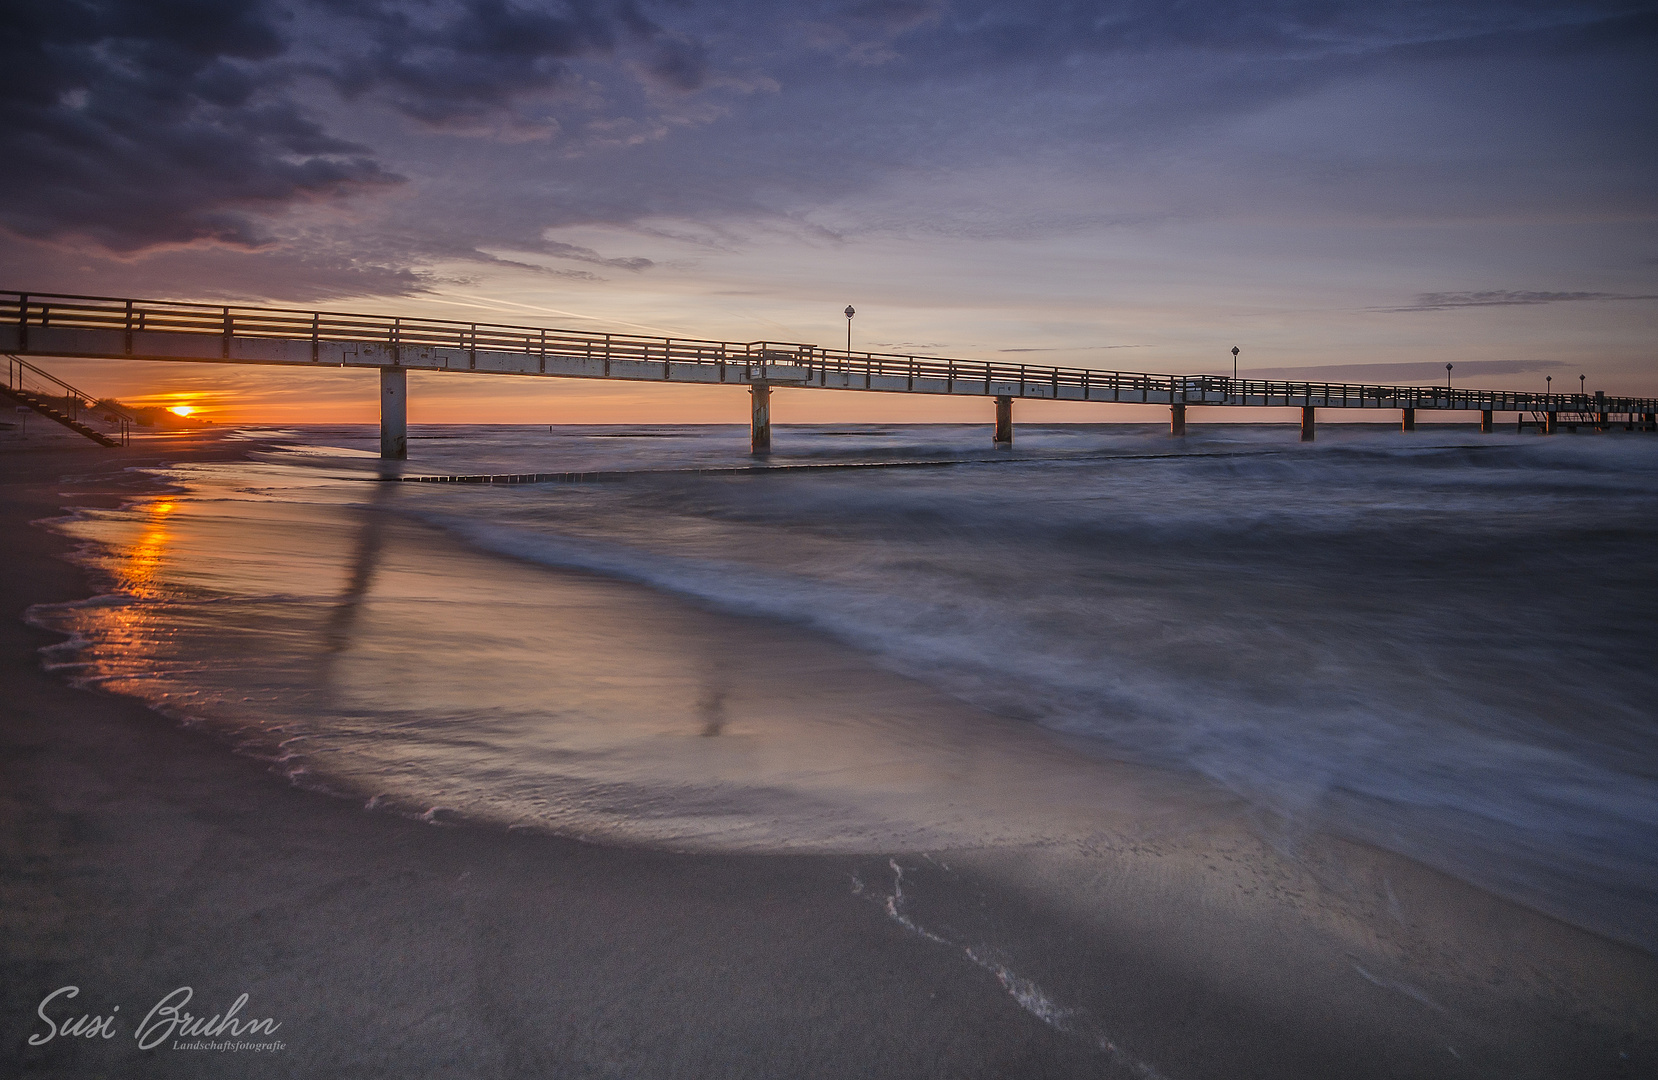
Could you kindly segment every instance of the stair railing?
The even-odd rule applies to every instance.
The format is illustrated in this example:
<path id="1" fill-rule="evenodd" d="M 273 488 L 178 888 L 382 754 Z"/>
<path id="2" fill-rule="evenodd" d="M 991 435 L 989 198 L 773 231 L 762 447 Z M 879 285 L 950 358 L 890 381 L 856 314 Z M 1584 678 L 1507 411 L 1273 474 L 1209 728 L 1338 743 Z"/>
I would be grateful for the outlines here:
<path id="1" fill-rule="evenodd" d="M 46 371 L 13 354 L 7 354 L 7 386 L 12 389 L 44 398 L 48 404 L 62 403 L 71 420 L 79 421 L 79 410 L 98 405 L 99 400 Z M 137 418 L 119 406 L 106 401 L 97 411 L 111 415 L 119 425 L 122 446 L 130 443 L 130 428 Z M 45 388 L 28 385 L 31 377 L 45 384 Z"/>

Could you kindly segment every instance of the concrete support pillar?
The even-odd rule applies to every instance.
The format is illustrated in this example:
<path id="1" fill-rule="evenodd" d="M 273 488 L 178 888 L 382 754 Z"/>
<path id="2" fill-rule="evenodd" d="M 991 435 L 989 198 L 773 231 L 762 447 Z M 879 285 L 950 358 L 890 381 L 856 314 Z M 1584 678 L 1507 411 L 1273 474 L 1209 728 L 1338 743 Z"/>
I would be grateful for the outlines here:
<path id="1" fill-rule="evenodd" d="M 1480 432 L 1484 433 L 1492 433 L 1494 430 L 1494 410 L 1487 409 L 1481 412 Z"/>
<path id="2" fill-rule="evenodd" d="M 1546 415 L 1544 430 L 1544 434 L 1552 435 L 1558 433 L 1558 413 L 1555 411 L 1548 411 Z"/>
<path id="3" fill-rule="evenodd" d="M 1013 441 L 1012 400 L 1011 396 L 996 396 L 995 401 L 995 424 L 993 436 L 994 443 L 1002 445 L 1011 445 Z"/>
<path id="4" fill-rule="evenodd" d="M 762 454 L 769 452 L 771 445 L 771 427 L 769 407 L 770 385 L 764 382 L 757 382 L 750 385 L 751 403 L 751 453 Z"/>
<path id="5" fill-rule="evenodd" d="M 1651 412 L 1643 413 L 1644 429 L 1649 432 L 1658 431 L 1658 413 Z"/>
<path id="6" fill-rule="evenodd" d="M 1416 410 L 1413 408 L 1406 408 L 1402 410 L 1402 423 L 1401 430 L 1405 432 L 1412 432 L 1416 430 Z"/>
<path id="7" fill-rule="evenodd" d="M 1170 430 L 1171 436 L 1182 437 L 1186 435 L 1186 407 L 1184 403 L 1171 404 L 1171 425 Z"/>
<path id="8" fill-rule="evenodd" d="M 1301 419 L 1300 442 L 1311 442 L 1315 440 L 1315 408 L 1309 406 L 1301 408 Z"/>
<path id="9" fill-rule="evenodd" d="M 381 459 L 402 460 L 407 459 L 407 369 L 399 367 L 382 367 L 380 371 L 381 403 Z"/>

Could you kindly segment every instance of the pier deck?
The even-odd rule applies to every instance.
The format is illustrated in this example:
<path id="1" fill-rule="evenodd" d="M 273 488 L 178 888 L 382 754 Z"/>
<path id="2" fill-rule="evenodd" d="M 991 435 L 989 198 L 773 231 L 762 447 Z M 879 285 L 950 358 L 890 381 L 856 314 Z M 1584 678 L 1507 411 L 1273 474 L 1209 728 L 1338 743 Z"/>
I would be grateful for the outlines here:
<path id="1" fill-rule="evenodd" d="M 1487 430 L 1494 412 L 1591 415 L 1600 423 L 1653 429 L 1658 398 L 1533 393 L 1465 388 L 1247 379 L 1215 375 L 1174 375 L 838 350 L 797 342 L 734 342 L 578 331 L 529 326 L 261 307 L 208 305 L 108 297 L 0 292 L 0 352 L 21 356 L 178 361 L 295 367 L 369 367 L 382 371 L 383 451 L 387 457 L 405 457 L 406 371 L 424 371 L 672 383 L 748 385 L 753 393 L 754 449 L 769 447 L 769 388 L 779 386 L 845 391 L 986 397 L 997 401 L 996 441 L 1011 441 L 1010 401 L 1018 399 L 1157 405 L 1171 408 L 1173 432 L 1184 432 L 1186 406 L 1300 407 L 1302 439 L 1314 437 L 1313 409 L 1400 410 L 1405 430 L 1413 429 L 1416 411 L 1478 411 Z M 1545 432 L 1558 425 L 1544 419 Z"/>

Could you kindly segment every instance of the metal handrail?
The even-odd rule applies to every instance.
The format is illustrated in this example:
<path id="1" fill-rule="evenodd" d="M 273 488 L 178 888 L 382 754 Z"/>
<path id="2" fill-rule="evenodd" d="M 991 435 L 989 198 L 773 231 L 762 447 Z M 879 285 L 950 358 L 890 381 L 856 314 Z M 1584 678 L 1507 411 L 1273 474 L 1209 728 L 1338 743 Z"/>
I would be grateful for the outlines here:
<path id="1" fill-rule="evenodd" d="M 1658 398 L 1613 398 L 1424 386 L 1243 379 L 1212 375 L 1171 375 L 828 349 L 807 343 L 762 341 L 740 342 L 570 330 L 534 326 L 291 309 L 0 291 L 0 322 L 19 327 L 19 348 L 27 352 L 27 332 L 34 326 L 124 331 L 130 354 L 134 335 L 153 331 L 218 336 L 229 342 L 233 337 L 385 345 L 395 350 L 432 348 L 515 353 L 536 356 L 708 365 L 795 365 L 820 385 L 852 386 L 855 378 L 869 389 L 873 379 L 903 378 L 912 390 L 916 379 L 944 380 L 948 386 L 982 384 L 985 392 L 1016 383 L 1021 396 L 1059 396 L 1059 388 L 1082 389 L 1084 400 L 1115 401 L 1148 400 L 1154 395 L 1165 400 L 1236 404 L 1259 400 L 1388 402 L 1399 408 L 1481 409 L 1499 400 L 1504 411 L 1583 409 L 1648 412 L 1658 410 Z"/>
<path id="2" fill-rule="evenodd" d="M 130 425 L 137 422 L 136 416 L 113 402 L 97 398 L 43 369 L 13 354 L 7 354 L 7 388 L 39 396 L 49 402 L 62 402 L 71 420 L 78 421 L 81 408 L 91 408 L 104 401 L 100 411 L 114 414 L 119 421 L 123 445 L 130 439 Z M 42 392 L 24 384 L 29 374 L 56 387 L 59 392 Z"/>

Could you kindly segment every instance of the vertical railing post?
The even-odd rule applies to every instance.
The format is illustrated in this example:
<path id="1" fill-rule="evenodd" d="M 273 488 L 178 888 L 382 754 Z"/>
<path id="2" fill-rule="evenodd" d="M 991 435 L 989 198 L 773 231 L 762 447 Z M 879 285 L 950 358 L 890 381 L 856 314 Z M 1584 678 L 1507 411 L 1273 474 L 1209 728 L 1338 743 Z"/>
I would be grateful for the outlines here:
<path id="1" fill-rule="evenodd" d="M 223 332 L 221 346 L 221 355 L 223 359 L 229 359 L 231 350 L 231 339 L 233 331 L 233 317 L 229 307 L 224 307 L 223 312 Z"/>
<path id="2" fill-rule="evenodd" d="M 27 353 L 29 351 L 28 324 L 29 294 L 20 294 L 18 324 L 18 344 L 19 352 Z"/>
<path id="3" fill-rule="evenodd" d="M 125 306 L 124 351 L 124 355 L 131 356 L 133 349 L 133 301 L 127 299 Z"/>
<path id="4" fill-rule="evenodd" d="M 313 313 L 311 324 L 311 337 L 310 341 L 311 353 L 311 359 L 312 363 L 318 363 L 320 359 L 319 341 L 320 321 L 320 313 Z"/>

